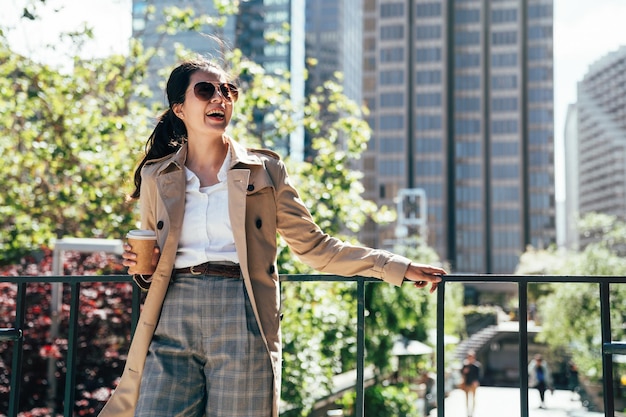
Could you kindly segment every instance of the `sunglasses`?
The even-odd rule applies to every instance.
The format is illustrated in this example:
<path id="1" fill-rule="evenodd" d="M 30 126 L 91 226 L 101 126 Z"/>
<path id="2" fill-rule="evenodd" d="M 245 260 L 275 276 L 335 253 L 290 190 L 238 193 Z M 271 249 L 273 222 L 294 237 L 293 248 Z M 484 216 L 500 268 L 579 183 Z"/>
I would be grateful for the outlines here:
<path id="1" fill-rule="evenodd" d="M 219 90 L 219 94 L 228 102 L 236 102 L 238 98 L 238 90 L 236 86 L 230 83 L 222 83 L 216 84 L 208 82 L 200 82 L 194 85 L 194 93 L 197 98 L 204 101 L 208 101 L 212 99 L 216 91 Z"/>

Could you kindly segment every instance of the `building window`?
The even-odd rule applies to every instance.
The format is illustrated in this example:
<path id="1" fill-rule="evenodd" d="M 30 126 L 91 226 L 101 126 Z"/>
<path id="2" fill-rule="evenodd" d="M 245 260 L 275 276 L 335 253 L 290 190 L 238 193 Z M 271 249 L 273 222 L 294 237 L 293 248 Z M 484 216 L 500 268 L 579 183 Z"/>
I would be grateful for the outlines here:
<path id="1" fill-rule="evenodd" d="M 456 9 L 454 18 L 456 24 L 476 23 L 480 21 L 480 10 L 476 9 Z"/>
<path id="2" fill-rule="evenodd" d="M 457 158 L 468 158 L 481 156 L 482 152 L 482 147 L 481 143 L 477 142 L 457 142 L 455 145 L 455 153 Z"/>
<path id="3" fill-rule="evenodd" d="M 455 41 L 455 45 L 460 46 L 476 45 L 480 44 L 480 32 L 476 31 L 456 31 L 454 35 Z"/>
<path id="4" fill-rule="evenodd" d="M 547 109 L 533 109 L 529 111 L 529 119 L 530 123 L 537 124 L 541 124 L 552 123 L 553 119 L 552 112 Z"/>
<path id="5" fill-rule="evenodd" d="M 442 119 L 440 115 L 418 115 L 416 118 L 416 131 L 435 130 L 441 130 L 442 126 Z"/>
<path id="6" fill-rule="evenodd" d="M 547 17 L 549 18 L 552 17 L 552 6 L 544 4 L 545 5 L 528 5 L 528 18 L 533 19 Z"/>
<path id="7" fill-rule="evenodd" d="M 379 174 L 386 176 L 402 176 L 404 173 L 404 160 L 381 160 L 379 164 Z"/>
<path id="8" fill-rule="evenodd" d="M 553 94 L 553 90 L 549 88 L 531 88 L 528 92 L 528 98 L 529 102 L 548 102 L 552 101 Z"/>
<path id="9" fill-rule="evenodd" d="M 513 67 L 517 66 L 517 53 L 494 53 L 491 58 L 491 65 L 494 67 Z"/>
<path id="10" fill-rule="evenodd" d="M 530 81 L 545 81 L 552 80 L 552 69 L 544 67 L 532 67 L 534 68 L 529 68 L 528 72 L 528 76 Z"/>
<path id="11" fill-rule="evenodd" d="M 441 25 L 422 25 L 416 27 L 416 37 L 418 40 L 439 39 L 441 38 L 442 30 Z"/>
<path id="12" fill-rule="evenodd" d="M 497 112 L 518 111 L 518 101 L 517 97 L 500 97 L 492 99 L 492 111 Z"/>
<path id="13" fill-rule="evenodd" d="M 498 10 L 493 10 L 491 15 L 492 19 L 491 19 L 493 23 L 498 23 L 517 22 L 517 9 L 496 9 Z"/>
<path id="14" fill-rule="evenodd" d="M 380 149 L 381 153 L 403 153 L 405 149 L 404 144 L 404 138 L 392 137 L 381 137 L 379 141 L 380 145 Z"/>
<path id="15" fill-rule="evenodd" d="M 404 94 L 400 92 L 393 92 L 391 93 L 385 93 L 381 94 L 380 99 L 380 104 L 381 108 L 400 107 L 404 107 L 405 103 Z"/>
<path id="16" fill-rule="evenodd" d="M 480 89 L 480 75 L 455 75 L 455 89 L 462 90 L 473 90 Z"/>
<path id="17" fill-rule="evenodd" d="M 534 166 L 543 167 L 548 166 L 553 163 L 550 156 L 547 152 L 543 151 L 530 151 L 529 154 L 529 165 Z"/>
<path id="18" fill-rule="evenodd" d="M 517 89 L 517 75 L 494 75 L 491 79 L 491 85 L 492 89 L 496 90 Z"/>
<path id="19" fill-rule="evenodd" d="M 400 85 L 404 84 L 404 72 L 401 70 L 388 70 L 380 72 L 380 85 Z"/>
<path id="20" fill-rule="evenodd" d="M 419 187 L 417 188 L 422 188 L 425 192 L 428 199 L 440 199 L 442 196 L 442 191 L 444 188 L 441 184 L 437 183 L 425 183 L 417 186 Z"/>
<path id="21" fill-rule="evenodd" d="M 472 134 L 479 134 L 481 131 L 481 123 L 479 119 L 455 119 L 455 133 L 463 135 Z"/>
<path id="22" fill-rule="evenodd" d="M 400 115 L 382 115 L 379 119 L 379 124 L 380 130 L 398 130 L 404 128 L 404 116 Z"/>
<path id="23" fill-rule="evenodd" d="M 457 202 L 474 202 L 481 201 L 482 195 L 481 188 L 477 186 L 457 186 L 455 189 L 455 194 Z"/>
<path id="24" fill-rule="evenodd" d="M 482 214 L 481 210 L 477 209 L 463 208 L 457 210 L 457 222 L 460 224 L 470 225 L 474 225 L 481 224 Z"/>
<path id="25" fill-rule="evenodd" d="M 491 221 L 495 224 L 502 225 L 513 224 L 517 224 L 520 220 L 520 213 L 519 209 L 493 209 L 491 217 Z"/>
<path id="26" fill-rule="evenodd" d="M 507 231 L 496 231 L 492 234 L 494 239 L 493 241 L 494 247 L 504 248 L 509 247 L 515 247 L 519 246 L 520 242 L 519 233 L 516 231 L 509 230 Z"/>
<path id="27" fill-rule="evenodd" d="M 415 165 L 416 170 L 416 174 L 422 177 L 429 176 L 437 177 L 442 175 L 442 165 L 441 161 L 417 161 Z"/>
<path id="28" fill-rule="evenodd" d="M 416 13 L 417 17 L 434 17 L 441 16 L 442 10 L 442 6 L 440 2 L 429 2 L 431 3 L 416 4 Z"/>
<path id="29" fill-rule="evenodd" d="M 457 53 L 455 56 L 455 66 L 459 68 L 477 67 L 480 66 L 480 55 L 477 53 Z"/>
<path id="30" fill-rule="evenodd" d="M 477 164 L 463 163 L 459 163 L 456 167 L 455 174 L 457 180 L 470 179 L 475 179 L 481 177 L 482 171 L 481 166 Z"/>
<path id="31" fill-rule="evenodd" d="M 517 43 L 517 31 L 500 31 L 492 33 L 492 45 L 509 45 Z"/>
<path id="32" fill-rule="evenodd" d="M 502 120 L 492 120 L 492 132 L 495 134 L 505 134 L 518 133 L 518 119 L 504 119 Z"/>
<path id="33" fill-rule="evenodd" d="M 380 58 L 382 63 L 395 62 L 402 62 L 404 59 L 404 49 L 401 47 L 397 47 L 395 48 L 387 48 L 381 49 L 380 54 Z"/>
<path id="34" fill-rule="evenodd" d="M 520 173 L 519 170 L 519 166 L 515 164 L 494 164 L 492 167 L 492 177 L 500 179 L 512 179 L 519 178 Z"/>
<path id="35" fill-rule="evenodd" d="M 528 38 L 531 40 L 544 39 L 548 39 L 552 38 L 552 25 L 531 25 L 528 30 Z"/>
<path id="36" fill-rule="evenodd" d="M 528 48 L 528 60 L 530 61 L 543 60 L 548 59 L 552 57 L 549 49 L 545 46 L 533 46 Z"/>
<path id="37" fill-rule="evenodd" d="M 542 188 L 551 187 L 553 183 L 549 174 L 545 172 L 536 172 L 530 174 L 530 186 L 533 187 Z"/>
<path id="38" fill-rule="evenodd" d="M 455 97 L 455 111 L 460 112 L 472 112 L 480 110 L 480 97 Z"/>
<path id="39" fill-rule="evenodd" d="M 416 107 L 440 107 L 442 102 L 441 97 L 441 93 L 424 93 L 422 94 L 417 94 L 416 99 Z"/>
<path id="40" fill-rule="evenodd" d="M 421 138 L 417 138 L 415 144 L 416 142 L 416 149 L 418 153 L 440 153 L 442 149 L 442 138 L 438 137 L 425 137 Z"/>
<path id="41" fill-rule="evenodd" d="M 403 39 L 404 35 L 404 27 L 399 25 L 395 25 L 391 26 L 381 26 L 381 40 L 388 40 Z"/>
<path id="42" fill-rule="evenodd" d="M 516 186 L 494 186 L 492 189 L 492 197 L 494 202 L 514 202 L 519 201 L 519 188 Z"/>
<path id="43" fill-rule="evenodd" d="M 436 85 L 441 84 L 442 78 L 442 74 L 440 70 L 426 70 L 422 71 L 417 71 L 416 78 L 416 83 L 419 85 Z"/>
<path id="44" fill-rule="evenodd" d="M 552 131 L 545 130 L 541 130 L 529 129 L 529 143 L 535 145 L 543 145 L 551 143 L 552 135 Z"/>
<path id="45" fill-rule="evenodd" d="M 435 47 L 430 48 L 417 48 L 416 53 L 416 58 L 417 62 L 437 62 L 441 61 L 442 55 L 441 48 Z"/>
<path id="46" fill-rule="evenodd" d="M 381 18 L 398 17 L 404 17 L 404 2 L 400 2 L 396 3 L 382 4 L 381 7 Z"/>
<path id="47" fill-rule="evenodd" d="M 492 142 L 491 146 L 492 152 L 492 156 L 497 157 L 519 156 L 519 151 L 518 144 L 514 142 Z"/>

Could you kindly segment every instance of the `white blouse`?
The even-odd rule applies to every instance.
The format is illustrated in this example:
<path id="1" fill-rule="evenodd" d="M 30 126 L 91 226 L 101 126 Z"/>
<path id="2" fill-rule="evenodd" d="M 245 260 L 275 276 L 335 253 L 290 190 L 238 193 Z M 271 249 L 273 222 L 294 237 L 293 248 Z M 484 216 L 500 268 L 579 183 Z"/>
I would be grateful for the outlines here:
<path id="1" fill-rule="evenodd" d="M 186 179 L 186 186 L 185 209 L 180 240 L 175 262 L 175 269 L 189 267 L 212 261 L 227 261 L 239 263 L 235 247 L 234 238 L 228 210 L 228 192 L 226 178 L 231 159 L 230 149 L 217 175 L 219 183 L 206 187 L 200 187 L 200 181 L 194 172 L 185 167 Z"/>

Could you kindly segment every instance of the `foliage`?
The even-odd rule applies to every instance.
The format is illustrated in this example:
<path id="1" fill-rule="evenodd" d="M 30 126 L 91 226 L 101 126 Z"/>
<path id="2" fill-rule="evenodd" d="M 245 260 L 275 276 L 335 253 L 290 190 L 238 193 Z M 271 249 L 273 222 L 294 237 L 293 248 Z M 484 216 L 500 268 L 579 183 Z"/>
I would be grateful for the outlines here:
<path id="1" fill-rule="evenodd" d="M 72 73 L 67 73 L 13 54 L 4 41 L 0 47 L 0 107 L 4 114 L 15 115 L 0 122 L 0 151 L 8 156 L 0 167 L 0 184 L 6 192 L 0 196 L 0 263 L 9 263 L 28 251 L 52 244 L 54 239 L 65 236 L 84 237 L 120 237 L 127 229 L 136 227 L 137 211 L 125 198 L 130 189 L 129 182 L 157 111 L 148 107 L 143 100 L 151 94 L 144 80 L 150 59 L 159 54 L 159 50 L 144 50 L 140 43 L 133 43 L 129 55 L 86 61 L 74 56 Z M 377 221 L 392 221 L 395 213 L 362 198 L 361 174 L 351 168 L 364 150 L 370 137 L 370 130 L 364 119 L 365 110 L 344 96 L 339 78 L 329 80 L 302 104 L 290 101 L 288 73 L 269 73 L 235 49 L 223 52 L 231 70 L 241 81 L 242 91 L 230 132 L 239 141 L 249 146 L 272 147 L 281 143 L 301 124 L 312 141 L 315 154 L 305 162 L 285 159 L 292 179 L 317 223 L 330 234 L 357 244 L 353 235 L 369 217 Z M 283 400 L 306 414 L 316 398 L 329 393 L 333 375 L 354 367 L 356 316 L 355 285 L 342 283 L 313 284 L 283 284 L 283 320 L 284 353 Z M 408 285 L 399 290 L 383 284 L 367 284 L 366 295 L 368 361 L 386 369 L 392 338 L 399 334 L 425 342 L 433 316 L 433 297 Z M 197 30 L 212 25 L 218 34 L 224 19 L 197 15 L 190 9 L 174 8 L 168 11 L 162 37 L 184 30 Z M 310 273 L 310 269 L 297 260 L 281 240 L 279 263 L 280 273 Z M 416 252 L 419 261 L 434 262 L 433 252 Z M 220 2 L 224 13 L 234 13 L 227 2 Z M 191 52 L 179 48 L 178 57 Z M 81 33 L 71 38 L 80 43 Z M 87 27 L 81 36 L 90 36 Z"/>
<path id="2" fill-rule="evenodd" d="M 0 265 L 14 262 L 27 252 L 65 236 L 82 237 L 116 237 L 135 223 L 135 216 L 125 197 L 125 180 L 134 167 L 134 158 L 127 157 L 136 153 L 147 136 L 147 110 L 131 99 L 143 77 L 141 49 L 136 47 L 130 57 L 116 56 L 101 60 L 82 61 L 75 57 L 72 74 L 64 74 L 14 53 L 2 41 L 0 50 L 0 113 L 13 116 L 0 119 L 0 153 L 6 156 L 0 167 L 0 186 L 4 191 L 0 196 Z"/>
<path id="3" fill-rule="evenodd" d="M 565 349 L 569 352 L 582 373 L 592 377 L 601 375 L 601 348 L 599 290 L 597 284 L 577 283 L 557 284 L 541 284 L 535 291 L 535 295 L 538 300 L 538 314 L 543 327 L 538 339 L 544 341 L 554 350 Z M 598 276 L 626 276 L 626 262 L 621 253 L 626 241 L 626 223 L 613 216 L 591 213 L 581 219 L 579 226 L 580 234 L 592 241 L 579 253 L 561 253 L 554 250 L 539 252 L 540 259 L 554 259 L 543 263 L 546 267 L 543 273 L 563 275 Z M 626 285 L 612 285 L 610 298 L 611 310 L 612 336 L 613 340 L 623 340 L 626 335 L 622 323 L 626 322 Z M 529 256 L 529 264 L 533 257 Z"/>
<path id="4" fill-rule="evenodd" d="M 420 415 L 417 408 L 418 401 L 418 397 L 417 393 L 411 390 L 409 386 L 405 385 L 386 386 L 376 385 L 370 387 L 365 390 L 364 397 L 364 408 L 366 416 L 387 417 L 408 417 Z M 356 396 L 353 392 L 343 397 L 341 402 L 346 416 L 355 416 L 355 408 Z"/>

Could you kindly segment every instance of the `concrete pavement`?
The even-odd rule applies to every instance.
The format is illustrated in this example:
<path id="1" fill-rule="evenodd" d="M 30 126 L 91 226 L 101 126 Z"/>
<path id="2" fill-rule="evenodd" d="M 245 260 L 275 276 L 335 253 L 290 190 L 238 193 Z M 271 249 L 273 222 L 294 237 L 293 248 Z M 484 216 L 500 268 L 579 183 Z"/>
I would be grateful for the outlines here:
<path id="1" fill-rule="evenodd" d="M 540 409 L 539 393 L 532 388 L 529 392 L 529 417 L 604 417 L 602 413 L 586 411 L 577 397 L 569 391 L 555 390 L 554 393 L 546 392 L 546 409 Z M 475 412 L 472 417 L 520 417 L 520 401 L 518 388 L 501 388 L 480 386 L 477 391 Z M 446 417 L 467 417 L 465 402 L 465 393 L 458 389 L 454 389 L 447 398 L 444 407 Z M 437 417 L 437 410 L 432 410 L 429 417 Z"/>

